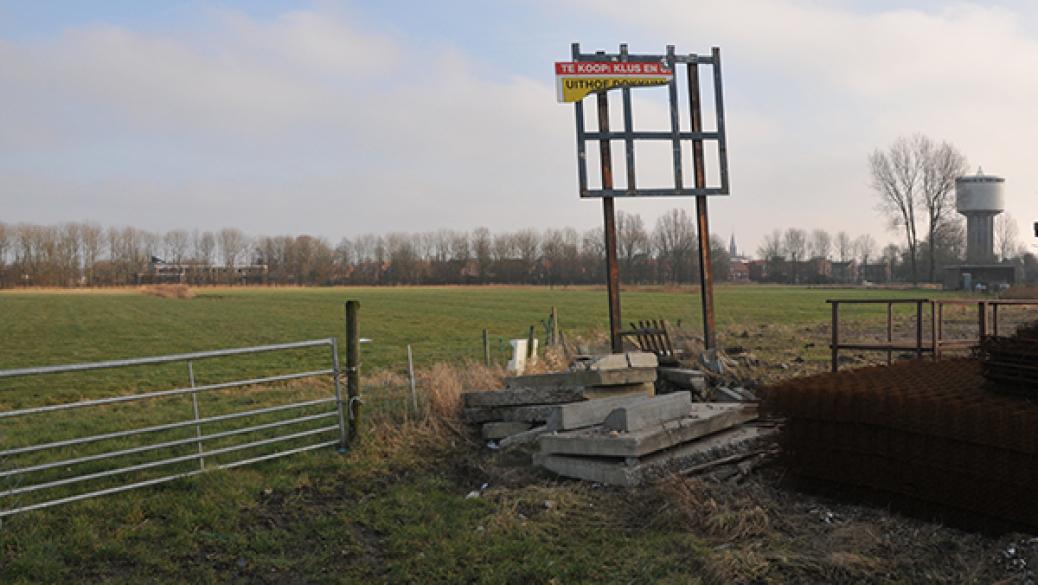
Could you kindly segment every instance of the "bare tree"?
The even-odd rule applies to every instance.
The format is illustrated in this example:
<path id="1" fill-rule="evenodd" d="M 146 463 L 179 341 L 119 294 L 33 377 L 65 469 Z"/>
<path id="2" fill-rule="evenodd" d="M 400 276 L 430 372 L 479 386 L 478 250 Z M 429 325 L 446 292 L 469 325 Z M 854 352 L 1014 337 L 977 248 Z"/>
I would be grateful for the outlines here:
<path id="1" fill-rule="evenodd" d="M 954 217 L 955 212 L 953 192 L 956 178 L 967 173 L 967 162 L 965 156 L 947 142 L 936 144 L 929 137 L 918 135 L 912 139 L 916 152 L 917 162 L 920 166 L 920 177 L 918 202 L 927 219 L 927 237 L 929 264 L 929 281 L 933 282 L 936 278 L 937 259 L 940 240 L 937 236 L 945 222 Z"/>
<path id="2" fill-rule="evenodd" d="M 805 231 L 797 228 L 788 228 L 783 236 L 783 247 L 790 261 L 793 281 L 794 283 L 799 282 L 799 263 L 804 259 L 807 249 L 807 236 Z"/>
<path id="3" fill-rule="evenodd" d="M 216 245 L 216 239 L 213 233 L 209 231 L 204 231 L 200 233 L 196 231 L 193 238 L 194 259 L 207 267 L 214 265 Z"/>
<path id="4" fill-rule="evenodd" d="M 522 272 L 522 281 L 527 282 L 534 276 L 536 263 L 539 255 L 541 240 L 541 235 L 534 229 L 531 228 L 518 231 L 515 235 L 515 243 Z"/>
<path id="5" fill-rule="evenodd" d="M 966 159 L 955 147 L 946 142 L 936 143 L 928 137 L 918 134 L 910 138 L 900 137 L 885 152 L 877 150 L 869 157 L 872 186 L 881 199 L 880 208 L 890 218 L 892 225 L 903 227 L 911 269 L 912 282 L 918 285 L 918 250 L 919 242 L 916 215 L 917 210 L 925 215 L 927 222 L 927 237 L 929 261 L 929 280 L 934 281 L 936 274 L 938 249 L 936 236 L 944 223 L 954 215 L 952 194 L 956 177 L 966 173 Z"/>
<path id="6" fill-rule="evenodd" d="M 761 244 L 758 248 L 757 253 L 763 260 L 769 261 L 774 258 L 778 257 L 785 258 L 785 253 L 782 241 L 782 232 L 777 229 L 768 234 L 765 234 Z"/>
<path id="7" fill-rule="evenodd" d="M 472 252 L 476 260 L 478 268 L 480 282 L 486 282 L 489 275 L 492 259 L 492 253 L 493 241 L 489 231 L 486 227 L 479 227 L 473 231 L 472 238 Z"/>
<path id="8" fill-rule="evenodd" d="M 813 257 L 828 259 L 831 253 L 832 247 L 832 238 L 828 231 L 821 229 L 816 229 L 812 231 L 809 245 L 810 255 Z"/>
<path id="9" fill-rule="evenodd" d="M 83 256 L 84 275 L 87 285 L 96 285 L 96 271 L 97 265 L 101 258 L 102 250 L 102 238 L 103 232 L 102 228 L 98 225 L 90 223 L 86 223 L 81 226 L 82 258 Z"/>
<path id="10" fill-rule="evenodd" d="M 861 260 L 861 264 L 867 264 L 870 258 L 874 258 L 876 247 L 876 241 L 870 234 L 866 233 L 858 237 L 855 241 L 854 246 L 857 255 Z"/>
<path id="11" fill-rule="evenodd" d="M 901 226 L 904 230 L 905 239 L 910 260 L 912 283 L 918 285 L 917 255 L 918 243 L 915 214 L 918 206 L 918 189 L 921 170 L 913 139 L 899 137 L 886 152 L 877 149 L 869 157 L 872 186 L 880 198 L 880 208 L 890 219 L 892 226 Z"/>
<path id="12" fill-rule="evenodd" d="M 690 281 L 692 273 L 694 244 L 695 240 L 694 224 L 688 212 L 680 207 L 669 211 L 658 218 L 653 234 L 653 239 L 658 255 L 659 263 L 671 282 Z"/>
<path id="13" fill-rule="evenodd" d="M 10 245 L 10 231 L 6 223 L 0 222 L 0 287 L 4 287 L 5 274 L 6 270 L 8 252 Z"/>
<path id="14" fill-rule="evenodd" d="M 1008 213 L 1003 213 L 995 217 L 994 225 L 995 231 L 995 245 L 1000 261 L 1004 262 L 1011 258 L 1017 252 L 1019 247 L 1018 240 L 1018 226 L 1015 219 Z"/>
<path id="15" fill-rule="evenodd" d="M 640 215 L 619 211 L 616 216 L 617 246 L 618 257 L 621 263 L 623 275 L 628 282 L 634 282 L 634 264 L 637 257 L 642 254 L 646 253 L 649 245 L 649 238 Z"/>
<path id="16" fill-rule="evenodd" d="M 240 262 L 244 253 L 248 248 L 248 240 L 244 233 L 235 228 L 224 228 L 219 233 L 218 237 L 221 256 L 224 266 L 228 268 L 232 268 Z"/>
<path id="17" fill-rule="evenodd" d="M 190 236 L 186 230 L 171 230 L 164 235 L 163 240 L 163 259 L 174 264 L 181 264 L 187 255 L 190 241 Z"/>
<path id="18" fill-rule="evenodd" d="M 836 250 L 841 262 L 846 262 L 853 258 L 853 242 L 849 235 L 844 231 L 837 232 L 835 244 Z"/>

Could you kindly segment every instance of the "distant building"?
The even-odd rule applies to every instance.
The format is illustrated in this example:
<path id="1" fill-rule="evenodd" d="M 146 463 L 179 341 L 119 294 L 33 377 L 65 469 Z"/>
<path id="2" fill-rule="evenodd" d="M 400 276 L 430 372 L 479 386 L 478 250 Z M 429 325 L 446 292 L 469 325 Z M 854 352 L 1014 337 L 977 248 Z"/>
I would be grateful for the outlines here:
<path id="1" fill-rule="evenodd" d="M 729 261 L 729 272 L 728 279 L 731 281 L 741 281 L 745 282 L 751 280 L 750 275 L 750 268 L 751 262 L 740 258 L 734 258 Z"/>
<path id="2" fill-rule="evenodd" d="M 892 280 L 892 276 L 890 264 L 885 262 L 877 263 L 863 263 L 860 267 L 859 274 L 862 281 L 874 283 L 887 283 Z"/>
<path id="3" fill-rule="evenodd" d="M 831 262 L 831 278 L 833 282 L 846 284 L 858 282 L 858 263 L 854 260 L 839 262 Z"/>
<path id="4" fill-rule="evenodd" d="M 266 264 L 259 262 L 255 264 L 229 266 L 215 266 L 199 263 L 170 263 L 153 256 L 149 264 L 148 270 L 137 274 L 136 279 L 138 285 L 147 284 L 214 284 L 219 283 L 266 284 L 269 270 Z"/>
<path id="5" fill-rule="evenodd" d="M 802 263 L 800 271 L 800 278 L 802 282 L 818 284 L 830 282 L 832 273 L 832 265 L 830 261 L 824 257 L 818 256 L 810 259 Z"/>
<path id="6" fill-rule="evenodd" d="M 769 275 L 768 262 L 764 260 L 753 260 L 748 263 L 749 280 L 756 282 L 762 282 L 768 280 Z"/>

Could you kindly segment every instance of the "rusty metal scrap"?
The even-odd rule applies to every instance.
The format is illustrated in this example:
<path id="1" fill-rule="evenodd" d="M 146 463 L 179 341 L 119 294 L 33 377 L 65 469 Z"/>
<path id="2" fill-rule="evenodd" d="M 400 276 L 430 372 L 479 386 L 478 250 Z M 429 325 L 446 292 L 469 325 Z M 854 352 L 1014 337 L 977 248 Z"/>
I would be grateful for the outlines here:
<path id="1" fill-rule="evenodd" d="M 793 380 L 768 389 L 766 407 L 787 418 L 781 439 L 784 460 L 797 478 L 879 495 L 888 503 L 906 509 L 925 510 L 927 514 L 961 518 L 964 513 L 973 518 L 1038 527 L 1038 504 L 1032 494 L 1038 475 L 1038 403 L 987 391 L 980 361 L 963 359 L 938 362 L 913 362 L 827 374 Z"/>
<path id="2" fill-rule="evenodd" d="M 977 352 L 982 364 L 982 373 L 990 388 L 997 391 L 1034 397 L 1038 397 L 1038 322 L 1020 327 L 1014 335 L 1006 337 L 990 337 L 983 340 Z"/>

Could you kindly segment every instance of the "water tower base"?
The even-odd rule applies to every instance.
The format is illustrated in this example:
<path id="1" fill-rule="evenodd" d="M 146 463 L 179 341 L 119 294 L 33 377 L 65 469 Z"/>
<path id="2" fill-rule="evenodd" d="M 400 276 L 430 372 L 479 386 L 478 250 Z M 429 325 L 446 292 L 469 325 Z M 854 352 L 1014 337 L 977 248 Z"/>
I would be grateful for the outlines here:
<path id="1" fill-rule="evenodd" d="M 943 288 L 947 290 L 976 290 L 979 284 L 985 290 L 990 290 L 1001 285 L 1011 285 L 1019 281 L 1021 276 L 1019 267 L 1011 264 L 974 264 L 945 267 Z"/>

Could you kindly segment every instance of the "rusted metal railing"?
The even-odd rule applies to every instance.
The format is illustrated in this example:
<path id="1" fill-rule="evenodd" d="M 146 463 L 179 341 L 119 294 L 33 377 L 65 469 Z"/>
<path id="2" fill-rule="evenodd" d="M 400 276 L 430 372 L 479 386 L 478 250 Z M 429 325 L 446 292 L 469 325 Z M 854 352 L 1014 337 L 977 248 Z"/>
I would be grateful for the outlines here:
<path id="1" fill-rule="evenodd" d="M 911 299 L 828 299 L 832 314 L 831 371 L 838 371 L 840 350 L 878 351 L 886 352 L 888 365 L 893 362 L 893 352 L 912 352 L 918 360 L 925 354 L 931 354 L 935 360 L 940 359 L 946 351 L 967 350 L 974 348 L 986 337 L 999 334 L 999 306 L 1027 306 L 1038 307 L 1038 300 L 994 299 L 935 299 L 915 298 Z M 873 305 L 886 305 L 886 342 L 843 342 L 840 331 L 840 305 Z M 945 337 L 945 306 L 968 306 L 975 305 L 977 309 L 977 337 L 949 339 Z M 893 309 L 895 305 L 915 305 L 915 334 L 913 339 L 894 341 L 893 336 Z M 930 313 L 930 325 L 928 333 L 924 323 L 925 311 Z"/>

